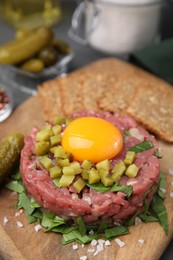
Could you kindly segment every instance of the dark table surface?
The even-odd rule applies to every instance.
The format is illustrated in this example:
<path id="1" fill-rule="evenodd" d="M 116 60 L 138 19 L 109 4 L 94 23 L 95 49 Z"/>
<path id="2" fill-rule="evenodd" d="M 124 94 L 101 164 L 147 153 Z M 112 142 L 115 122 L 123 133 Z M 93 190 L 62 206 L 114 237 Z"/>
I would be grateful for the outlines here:
<path id="1" fill-rule="evenodd" d="M 75 55 L 73 59 L 68 68 L 68 72 L 70 72 L 100 58 L 108 57 L 107 54 L 100 53 L 88 46 L 82 46 L 76 43 L 70 39 L 67 33 L 70 27 L 72 14 L 75 8 L 77 1 L 69 0 L 63 0 L 62 3 L 63 16 L 60 23 L 53 26 L 53 29 L 56 37 L 69 43 L 74 52 Z M 173 4 L 165 5 L 163 13 L 162 34 L 162 39 L 171 38 L 173 37 L 173 31 L 172 27 L 173 23 Z M 12 39 L 14 37 L 15 33 L 14 29 L 0 18 L 0 44 Z M 14 103 L 14 107 L 16 107 L 26 100 L 31 95 L 24 92 L 19 89 L 13 89 Z M 167 248 L 159 260 L 173 260 L 173 241 L 171 241 Z M 151 258 L 147 260 L 152 260 Z M 1 260 L 1 256 L 0 259 Z"/>

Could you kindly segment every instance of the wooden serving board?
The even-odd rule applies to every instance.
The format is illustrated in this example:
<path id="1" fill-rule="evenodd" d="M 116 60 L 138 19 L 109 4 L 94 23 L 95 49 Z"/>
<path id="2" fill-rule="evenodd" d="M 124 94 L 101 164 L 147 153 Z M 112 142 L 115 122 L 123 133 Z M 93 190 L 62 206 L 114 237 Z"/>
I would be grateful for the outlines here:
<path id="1" fill-rule="evenodd" d="M 125 247 L 120 248 L 113 239 L 111 242 L 111 246 L 107 246 L 104 251 L 100 252 L 97 256 L 93 256 L 93 253 L 89 253 L 87 250 L 93 246 L 87 244 L 83 249 L 80 244 L 77 250 L 72 250 L 72 244 L 63 246 L 60 242 L 60 235 L 52 233 L 44 233 L 43 229 L 36 232 L 34 228 L 36 224 L 28 224 L 26 216 L 24 212 L 19 216 L 14 216 L 17 210 L 13 207 L 16 203 L 17 197 L 14 193 L 9 191 L 2 187 L 0 191 L 0 255 L 6 260 L 18 260 L 22 259 L 31 260 L 35 259 L 40 260 L 46 259 L 53 260 L 57 259 L 64 260 L 76 260 L 85 255 L 90 259 L 132 260 L 157 260 L 161 255 L 167 246 L 172 237 L 173 223 L 173 198 L 170 197 L 170 193 L 173 189 L 171 182 L 173 182 L 173 176 L 166 174 L 167 180 L 167 188 L 165 205 L 166 205 L 168 213 L 169 227 L 169 234 L 166 236 L 161 226 L 157 223 L 141 224 L 130 228 L 130 234 L 119 237 L 125 243 Z M 8 134 L 15 131 L 19 131 L 25 134 L 30 132 L 31 128 L 34 126 L 39 126 L 43 124 L 44 120 L 41 106 L 37 97 L 32 97 L 18 107 L 11 117 L 0 125 L 0 140 Z M 173 145 L 169 145 L 159 141 L 160 145 L 162 149 L 163 157 L 160 161 L 161 163 L 161 170 L 167 173 L 170 168 L 173 168 L 173 162 L 172 158 L 173 150 Z M 22 228 L 17 227 L 17 221 L 19 221 L 23 224 Z M 6 224 L 3 223 L 4 217 L 7 217 L 8 221 Z M 144 244 L 140 244 L 137 240 L 142 239 L 144 240 Z"/>

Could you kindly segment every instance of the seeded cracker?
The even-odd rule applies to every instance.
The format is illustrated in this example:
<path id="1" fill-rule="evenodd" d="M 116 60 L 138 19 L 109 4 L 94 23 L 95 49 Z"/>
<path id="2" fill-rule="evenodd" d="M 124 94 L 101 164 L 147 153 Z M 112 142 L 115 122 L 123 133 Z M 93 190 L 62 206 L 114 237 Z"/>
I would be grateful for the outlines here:
<path id="1" fill-rule="evenodd" d="M 44 82 L 44 83 L 38 87 L 38 91 L 40 99 L 42 104 L 45 117 L 46 120 L 50 120 L 54 118 L 55 116 L 64 114 L 63 113 L 62 110 L 62 96 L 60 88 L 60 83 L 62 79 L 62 78 L 55 79 Z"/>
<path id="2" fill-rule="evenodd" d="M 173 142 L 173 89 L 160 86 L 154 86 L 148 85 L 148 87 L 145 87 L 145 91 L 143 88 L 139 88 L 133 100 L 127 110 L 128 115 L 129 114 L 145 127 L 149 130 L 154 133 L 164 141 Z"/>

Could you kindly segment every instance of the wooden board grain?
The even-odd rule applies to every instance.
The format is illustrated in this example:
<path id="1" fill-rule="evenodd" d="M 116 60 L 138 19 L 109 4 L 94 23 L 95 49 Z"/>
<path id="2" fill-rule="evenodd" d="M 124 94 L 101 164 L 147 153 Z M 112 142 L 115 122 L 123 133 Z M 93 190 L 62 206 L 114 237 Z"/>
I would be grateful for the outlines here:
<path id="1" fill-rule="evenodd" d="M 60 236 L 52 233 L 44 233 L 43 229 L 36 232 L 34 228 L 36 224 L 28 224 L 27 218 L 24 212 L 18 216 L 14 216 L 17 210 L 13 207 L 16 205 L 17 196 L 13 193 L 1 187 L 0 194 L 0 255 L 6 260 L 18 260 L 22 259 L 31 260 L 35 259 L 39 260 L 46 259 L 52 260 L 56 259 L 65 260 L 76 260 L 80 258 L 80 256 L 87 255 L 87 259 L 122 260 L 147 260 L 157 260 L 159 258 L 173 236 L 172 232 L 173 228 L 173 198 L 170 197 L 170 192 L 173 192 L 173 185 L 170 184 L 173 182 L 173 176 L 168 174 L 168 170 L 173 167 L 173 162 L 172 158 L 173 150 L 173 146 L 159 141 L 164 157 L 160 160 L 161 164 L 161 169 L 166 173 L 167 179 L 166 205 L 168 213 L 169 229 L 169 234 L 166 236 L 161 226 L 157 223 L 142 224 L 130 228 L 130 234 L 119 237 L 125 242 L 125 246 L 121 248 L 116 244 L 114 240 L 111 242 L 112 246 L 107 246 L 104 251 L 95 256 L 86 250 L 93 247 L 90 244 L 82 248 L 80 244 L 78 250 L 72 250 L 72 244 L 64 246 L 60 243 Z M 44 121 L 42 110 L 37 96 L 29 99 L 16 109 L 10 118 L 4 122 L 0 124 L 0 140 L 9 133 L 16 131 L 19 131 L 25 134 L 30 132 L 32 127 L 42 125 Z M 17 221 L 20 221 L 24 225 L 21 229 L 17 225 Z M 138 239 L 144 239 L 144 244 L 139 244 Z M 6 224 L 3 223 L 4 217 L 7 217 L 8 221 Z"/>

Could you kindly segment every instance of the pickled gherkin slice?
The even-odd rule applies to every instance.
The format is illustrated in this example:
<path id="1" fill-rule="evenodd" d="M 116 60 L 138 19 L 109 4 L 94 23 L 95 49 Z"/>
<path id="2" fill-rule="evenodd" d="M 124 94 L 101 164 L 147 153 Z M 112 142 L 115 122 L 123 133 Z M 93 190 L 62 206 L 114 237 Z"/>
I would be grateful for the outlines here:
<path id="1" fill-rule="evenodd" d="M 16 166 L 19 161 L 21 151 L 24 145 L 24 136 L 20 133 L 15 133 L 11 135 L 10 135 L 4 139 L 0 145 L 0 182 L 2 182 L 12 171 Z"/>

